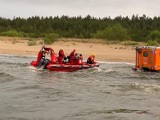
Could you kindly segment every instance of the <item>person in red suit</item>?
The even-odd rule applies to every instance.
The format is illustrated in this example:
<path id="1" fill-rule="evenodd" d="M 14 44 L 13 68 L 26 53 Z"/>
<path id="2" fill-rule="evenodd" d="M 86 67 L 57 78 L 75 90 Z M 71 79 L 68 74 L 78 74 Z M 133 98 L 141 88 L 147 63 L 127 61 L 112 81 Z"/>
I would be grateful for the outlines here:
<path id="1" fill-rule="evenodd" d="M 50 50 L 50 62 L 54 64 L 57 63 L 57 56 L 53 49 L 51 47 Z"/>
<path id="2" fill-rule="evenodd" d="M 37 66 L 39 69 L 42 65 L 44 69 L 45 67 L 46 69 L 47 64 L 51 63 L 50 62 L 50 60 L 46 58 L 46 52 L 48 54 L 50 50 L 50 48 L 48 48 L 44 46 L 43 46 L 41 50 L 39 51 L 37 59 Z"/>
<path id="3" fill-rule="evenodd" d="M 58 60 L 61 65 L 63 62 L 63 60 L 65 57 L 63 49 L 60 49 L 59 51 L 59 55 Z"/>
<path id="4" fill-rule="evenodd" d="M 38 52 L 37 60 L 38 64 L 42 58 L 45 58 L 45 53 L 46 55 L 45 50 L 45 46 L 42 46 L 41 50 Z"/>
<path id="5" fill-rule="evenodd" d="M 69 59 L 70 63 L 70 64 L 74 64 L 75 54 L 75 50 L 76 52 L 75 48 L 70 54 L 69 58 L 70 57 Z"/>
<path id="6" fill-rule="evenodd" d="M 87 60 L 87 63 L 90 64 L 94 64 L 95 63 L 94 59 L 95 61 L 95 54 L 91 55 Z"/>

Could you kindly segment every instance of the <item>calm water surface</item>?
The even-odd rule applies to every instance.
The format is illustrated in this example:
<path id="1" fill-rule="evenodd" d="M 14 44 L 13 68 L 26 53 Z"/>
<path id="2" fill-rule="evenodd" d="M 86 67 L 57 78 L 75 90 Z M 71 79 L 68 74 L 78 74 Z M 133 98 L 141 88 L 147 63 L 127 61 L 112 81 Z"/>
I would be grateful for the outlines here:
<path id="1" fill-rule="evenodd" d="M 101 63 L 99 68 L 95 68 L 76 72 L 67 73 L 63 73 L 51 72 L 47 70 L 38 70 L 30 66 L 29 63 L 33 60 L 37 58 L 33 57 L 20 57 L 16 56 L 0 55 L 0 120 L 137 120 L 160 120 L 160 73 L 145 73 L 132 71 L 131 68 L 135 65 L 124 63 L 117 63 L 105 62 Z"/>

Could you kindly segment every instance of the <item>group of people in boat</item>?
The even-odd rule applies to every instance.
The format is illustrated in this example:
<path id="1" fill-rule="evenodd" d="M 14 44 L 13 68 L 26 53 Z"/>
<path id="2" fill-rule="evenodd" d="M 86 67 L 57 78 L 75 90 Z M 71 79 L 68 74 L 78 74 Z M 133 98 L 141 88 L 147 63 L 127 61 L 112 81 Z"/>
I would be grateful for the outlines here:
<path id="1" fill-rule="evenodd" d="M 69 56 L 65 56 L 63 49 L 60 49 L 58 55 L 58 57 L 52 48 L 50 48 L 43 46 L 41 50 L 40 50 L 38 54 L 37 61 L 39 64 L 39 65 L 51 63 L 56 64 L 68 64 L 75 65 L 79 65 L 83 63 L 83 58 L 82 54 L 80 54 L 76 53 L 76 51 L 74 48 L 71 52 Z M 89 64 L 93 64 L 95 63 L 94 58 L 95 60 L 95 54 L 91 55 L 87 60 L 88 65 Z M 46 58 L 46 54 L 50 54 L 50 60 Z"/>

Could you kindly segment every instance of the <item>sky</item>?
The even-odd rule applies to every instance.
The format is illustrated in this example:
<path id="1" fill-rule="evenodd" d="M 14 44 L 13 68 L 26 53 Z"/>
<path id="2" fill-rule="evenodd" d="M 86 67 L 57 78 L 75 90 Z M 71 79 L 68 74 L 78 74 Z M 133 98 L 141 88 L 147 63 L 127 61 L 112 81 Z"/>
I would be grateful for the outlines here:
<path id="1" fill-rule="evenodd" d="M 133 14 L 136 15 L 142 16 L 144 14 L 149 17 L 160 16 L 160 0 L 0 0 L 0 17 L 9 18 L 19 17 L 23 18 L 27 18 L 33 16 L 45 16 L 43 17 L 50 16 L 54 16 L 52 17 L 66 15 L 70 17 L 76 16 L 80 16 L 84 17 L 88 15 L 98 18 L 110 17 L 113 18 L 118 16 L 122 16 L 123 17 L 127 16 L 131 17 Z"/>

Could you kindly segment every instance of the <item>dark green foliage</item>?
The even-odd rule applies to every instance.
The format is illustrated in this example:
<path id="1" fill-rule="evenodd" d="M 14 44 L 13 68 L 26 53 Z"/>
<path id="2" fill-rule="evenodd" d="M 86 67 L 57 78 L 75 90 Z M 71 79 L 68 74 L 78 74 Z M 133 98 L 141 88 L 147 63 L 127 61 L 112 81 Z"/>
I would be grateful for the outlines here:
<path id="1" fill-rule="evenodd" d="M 146 15 L 141 16 L 135 15 L 133 15 L 130 19 L 127 15 L 127 17 L 123 17 L 119 16 L 112 19 L 110 17 L 100 18 L 94 18 L 89 15 L 83 18 L 81 16 L 75 17 L 62 16 L 60 17 L 40 17 L 38 16 L 30 17 L 26 19 L 17 17 L 17 18 L 10 19 L 2 18 L 0 16 L 0 35 L 3 36 L 9 36 L 28 37 L 35 38 L 40 37 L 44 38 L 46 34 L 51 33 L 55 33 L 60 34 L 58 35 L 62 37 L 73 38 L 93 38 L 93 37 L 106 39 L 113 40 L 119 40 L 121 41 L 125 39 L 130 39 L 136 41 L 142 41 L 146 42 L 150 39 L 159 39 L 158 34 L 160 34 L 154 31 L 160 31 L 160 17 L 153 17 L 155 18 L 146 17 Z"/>
<path id="2" fill-rule="evenodd" d="M 101 30 L 103 31 L 98 31 L 92 36 L 95 38 L 106 39 L 106 30 Z"/>
<path id="3" fill-rule="evenodd" d="M 159 45 L 157 41 L 155 40 L 150 40 L 145 44 L 148 46 L 158 46 Z"/>
<path id="4" fill-rule="evenodd" d="M 160 31 L 156 30 L 153 31 L 152 30 L 148 36 L 149 41 L 150 40 L 154 40 L 160 43 Z"/>
<path id="5" fill-rule="evenodd" d="M 17 30 L 8 30 L 10 31 L 1 32 L 0 35 L 3 36 L 17 37 L 23 37 L 24 35 L 24 33 L 20 32 L 15 31 Z"/>
<path id="6" fill-rule="evenodd" d="M 59 34 L 55 33 L 48 33 L 50 34 L 46 34 L 44 38 L 44 43 L 47 44 L 51 44 L 56 41 L 59 37 Z"/>
<path id="7" fill-rule="evenodd" d="M 105 30 L 99 31 L 93 36 L 96 38 L 98 38 L 110 40 L 123 41 L 127 39 L 128 39 L 128 37 L 126 29 L 125 29 L 119 24 L 117 24 L 111 27 L 106 28 Z"/>
<path id="8" fill-rule="evenodd" d="M 160 39 L 160 31 L 156 30 L 152 31 L 150 34 L 150 38 L 153 39 L 158 39 L 156 38 Z"/>

